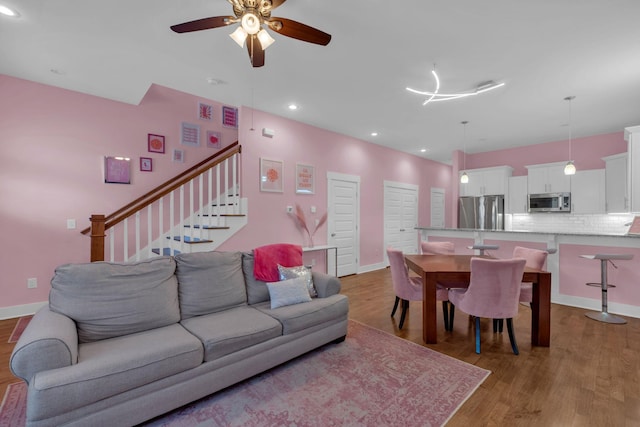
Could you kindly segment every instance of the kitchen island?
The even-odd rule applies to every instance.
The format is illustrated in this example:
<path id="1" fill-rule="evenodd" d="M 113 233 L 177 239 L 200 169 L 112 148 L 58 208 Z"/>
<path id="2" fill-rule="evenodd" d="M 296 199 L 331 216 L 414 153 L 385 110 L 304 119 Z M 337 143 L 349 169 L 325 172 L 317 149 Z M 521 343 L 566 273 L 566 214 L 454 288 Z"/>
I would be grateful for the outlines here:
<path id="1" fill-rule="evenodd" d="M 600 281 L 600 263 L 580 257 L 580 255 L 592 255 L 605 253 L 634 254 L 633 260 L 615 262 L 615 267 L 610 265 L 608 271 L 608 282 L 616 286 L 608 291 L 609 312 L 621 315 L 640 318 L 640 235 L 623 235 L 565 232 L 514 231 L 462 229 L 448 229 L 425 227 L 417 227 L 419 239 L 427 241 L 450 241 L 454 243 L 456 254 L 472 254 L 478 252 L 468 248 L 475 244 L 498 245 L 499 249 L 487 251 L 487 254 L 500 258 L 511 258 L 514 246 L 523 246 L 549 251 L 546 268 L 552 275 L 551 302 L 593 310 L 601 310 L 601 289 L 585 284 Z"/>

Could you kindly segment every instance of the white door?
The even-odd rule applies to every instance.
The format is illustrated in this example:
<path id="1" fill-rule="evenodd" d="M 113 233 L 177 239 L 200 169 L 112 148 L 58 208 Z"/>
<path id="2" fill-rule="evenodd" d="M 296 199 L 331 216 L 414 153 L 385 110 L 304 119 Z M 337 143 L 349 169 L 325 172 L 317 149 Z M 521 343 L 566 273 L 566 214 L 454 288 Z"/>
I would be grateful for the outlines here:
<path id="1" fill-rule="evenodd" d="M 418 202 L 418 187 L 414 185 L 384 181 L 384 238 L 385 244 L 384 253 L 386 257 L 386 247 L 391 246 L 404 252 L 410 254 L 419 253 L 418 249 L 417 224 Z"/>
<path id="2" fill-rule="evenodd" d="M 360 177 L 328 172 L 328 181 L 328 244 L 337 247 L 337 273 L 339 277 L 358 273 L 359 243 L 359 189 Z M 333 260 L 330 261 L 328 271 L 334 271 Z"/>
<path id="3" fill-rule="evenodd" d="M 431 198 L 430 202 L 431 208 L 431 222 L 430 220 L 431 227 L 438 228 L 445 228 L 445 190 L 441 188 L 431 188 Z"/>

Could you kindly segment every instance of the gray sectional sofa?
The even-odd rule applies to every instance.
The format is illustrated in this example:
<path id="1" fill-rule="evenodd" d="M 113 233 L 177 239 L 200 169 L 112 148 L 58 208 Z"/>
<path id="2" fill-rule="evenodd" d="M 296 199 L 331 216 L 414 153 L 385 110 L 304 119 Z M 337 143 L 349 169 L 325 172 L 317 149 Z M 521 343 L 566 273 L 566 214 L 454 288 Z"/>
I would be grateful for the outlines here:
<path id="1" fill-rule="evenodd" d="M 268 285 L 253 278 L 253 254 L 237 252 L 207 252 L 156 258 L 132 264 L 93 263 L 64 265 L 55 270 L 48 305 L 37 312 L 20 338 L 11 356 L 10 366 L 13 373 L 28 383 L 27 426 L 130 426 L 148 420 L 241 381 L 330 342 L 343 340 L 347 331 L 348 299 L 340 293 L 340 281 L 334 277 L 313 271 L 313 282 L 318 296 L 304 302 L 273 308 Z"/>

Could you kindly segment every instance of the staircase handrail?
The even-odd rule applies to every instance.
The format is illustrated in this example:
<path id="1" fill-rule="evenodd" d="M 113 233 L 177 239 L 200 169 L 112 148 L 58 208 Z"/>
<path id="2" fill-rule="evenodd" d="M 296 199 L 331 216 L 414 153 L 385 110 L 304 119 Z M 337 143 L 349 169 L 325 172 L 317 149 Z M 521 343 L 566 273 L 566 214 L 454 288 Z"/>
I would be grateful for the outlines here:
<path id="1" fill-rule="evenodd" d="M 241 146 L 237 140 L 232 144 L 167 181 L 126 205 L 105 217 L 104 218 L 104 231 L 105 231 L 168 194 L 196 177 L 206 170 L 219 164 L 236 154 L 241 154 Z M 82 234 L 88 234 L 91 230 L 91 226 L 81 231 Z"/>

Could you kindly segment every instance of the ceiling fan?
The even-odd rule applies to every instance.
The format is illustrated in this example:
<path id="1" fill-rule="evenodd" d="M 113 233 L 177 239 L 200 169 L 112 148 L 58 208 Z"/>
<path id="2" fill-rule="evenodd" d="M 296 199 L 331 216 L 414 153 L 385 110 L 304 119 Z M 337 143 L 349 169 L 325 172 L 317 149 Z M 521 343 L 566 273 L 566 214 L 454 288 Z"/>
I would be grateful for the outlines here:
<path id="1" fill-rule="evenodd" d="M 302 23 L 289 19 L 271 16 L 272 10 L 283 4 L 287 0 L 226 0 L 232 5 L 235 16 L 219 16 L 195 20 L 171 26 L 171 30 L 177 33 L 184 33 L 222 27 L 237 23 L 241 24 L 230 36 L 242 47 L 246 43 L 251 63 L 255 67 L 260 67 L 264 65 L 265 55 L 264 50 L 275 41 L 267 32 L 263 25 L 280 34 L 303 41 L 320 45 L 327 45 L 331 39 L 331 35 Z"/>

